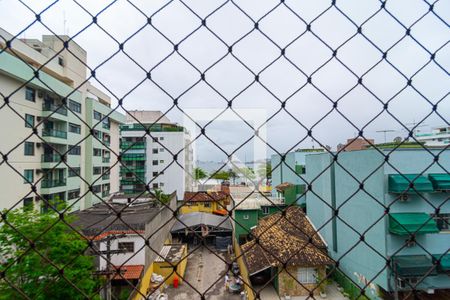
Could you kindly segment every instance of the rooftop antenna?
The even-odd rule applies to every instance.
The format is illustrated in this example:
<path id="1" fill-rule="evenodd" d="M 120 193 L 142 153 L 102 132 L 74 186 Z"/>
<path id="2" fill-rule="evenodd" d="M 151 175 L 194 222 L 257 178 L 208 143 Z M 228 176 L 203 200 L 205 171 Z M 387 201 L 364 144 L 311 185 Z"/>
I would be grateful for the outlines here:
<path id="1" fill-rule="evenodd" d="M 381 130 L 375 131 L 379 133 L 384 133 L 384 143 L 388 142 L 387 141 L 387 138 L 386 133 L 391 132 L 395 132 L 395 130 L 391 130 L 387 129 L 388 130 Z"/>

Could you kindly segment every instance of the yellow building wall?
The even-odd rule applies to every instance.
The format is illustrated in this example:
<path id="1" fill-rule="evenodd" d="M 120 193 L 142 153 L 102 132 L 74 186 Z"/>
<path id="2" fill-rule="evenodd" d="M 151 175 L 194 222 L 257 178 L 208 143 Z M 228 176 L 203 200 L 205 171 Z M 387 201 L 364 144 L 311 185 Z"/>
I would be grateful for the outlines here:
<path id="1" fill-rule="evenodd" d="M 244 285 L 244 290 L 246 294 L 248 300 L 253 300 L 255 299 L 255 295 L 252 289 L 252 288 L 247 267 L 244 260 L 240 246 L 237 241 L 234 239 L 233 240 L 235 257 L 240 269 L 240 274 L 242 278 Z"/>
<path id="2" fill-rule="evenodd" d="M 185 246 L 184 249 L 183 253 L 182 258 L 178 264 L 175 273 L 171 264 L 167 262 L 154 262 L 154 270 L 153 272 L 159 275 L 162 275 L 165 279 L 165 283 L 168 285 L 173 285 L 173 281 L 176 275 L 177 278 L 178 276 L 179 284 L 183 282 L 187 265 L 187 246 Z"/>
<path id="3" fill-rule="evenodd" d="M 218 210 L 224 209 L 227 207 L 226 206 L 223 201 L 219 201 L 221 202 L 206 202 L 210 204 L 209 207 L 205 206 L 205 202 L 196 202 L 198 203 L 193 202 L 189 205 L 185 204 L 181 206 L 179 210 L 180 214 L 185 214 L 189 213 L 198 212 L 213 213 L 213 211 Z"/>
<path id="4" fill-rule="evenodd" d="M 151 276 L 153 272 L 153 262 L 147 269 L 145 272 L 144 276 L 141 279 L 137 288 L 139 292 L 140 293 L 135 293 L 133 300 L 138 300 L 143 299 L 143 296 L 141 295 L 147 295 L 147 293 L 148 293 L 151 281 Z"/>

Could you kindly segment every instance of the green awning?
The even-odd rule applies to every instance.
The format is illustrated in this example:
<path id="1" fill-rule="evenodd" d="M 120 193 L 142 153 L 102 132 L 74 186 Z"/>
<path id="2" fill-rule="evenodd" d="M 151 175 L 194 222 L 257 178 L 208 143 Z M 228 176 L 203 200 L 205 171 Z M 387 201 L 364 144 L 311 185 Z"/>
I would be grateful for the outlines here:
<path id="1" fill-rule="evenodd" d="M 422 175 L 414 174 L 390 174 L 388 178 L 389 178 L 388 182 L 389 186 L 388 188 L 390 193 L 406 193 L 425 192 L 434 192 L 433 185 L 430 180 L 426 177 Z M 414 183 L 414 189 L 410 187 L 410 183 Z"/>
<path id="2" fill-rule="evenodd" d="M 393 257 L 394 272 L 396 272 L 398 277 L 421 277 L 425 275 L 434 275 L 437 273 L 436 269 L 433 264 L 432 259 L 424 255 L 407 255 L 403 256 L 397 256 Z"/>
<path id="3" fill-rule="evenodd" d="M 437 190 L 450 190 L 450 175 L 448 174 L 430 174 L 428 175 L 430 182 L 431 180 L 434 189 Z"/>
<path id="4" fill-rule="evenodd" d="M 438 261 L 436 260 L 440 259 L 440 263 L 438 267 L 439 270 L 445 272 L 449 272 L 450 270 L 450 253 L 448 253 L 444 255 L 440 254 L 437 254 L 433 255 L 433 260 Z"/>
<path id="5" fill-rule="evenodd" d="M 439 232 L 436 222 L 428 214 L 424 213 L 391 213 L 389 221 L 389 231 L 394 234 L 401 235 L 408 235 L 413 233 L 418 234 L 435 233 Z"/>

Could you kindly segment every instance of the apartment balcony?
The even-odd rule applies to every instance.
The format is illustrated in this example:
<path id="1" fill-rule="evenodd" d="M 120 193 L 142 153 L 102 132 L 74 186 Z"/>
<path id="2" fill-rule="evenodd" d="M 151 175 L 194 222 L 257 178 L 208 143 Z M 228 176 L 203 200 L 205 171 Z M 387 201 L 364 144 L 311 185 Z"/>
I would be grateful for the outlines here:
<path id="1" fill-rule="evenodd" d="M 42 136 L 45 137 L 64 139 L 67 139 L 67 131 L 56 130 L 54 129 L 43 129 L 42 132 Z"/>
<path id="2" fill-rule="evenodd" d="M 146 147 L 146 142 L 142 141 L 138 142 L 122 142 L 120 146 L 122 150 L 135 149 L 145 149 Z"/>
<path id="3" fill-rule="evenodd" d="M 61 106 L 52 104 L 53 103 L 48 103 L 44 102 L 42 108 L 43 111 L 46 112 L 53 112 L 60 115 L 67 116 L 68 111 L 67 110 L 66 108 Z"/>
<path id="4" fill-rule="evenodd" d="M 66 180 L 64 179 L 51 180 L 43 179 L 41 182 L 41 188 L 44 189 L 60 187 L 62 187 L 66 186 Z"/>
<path id="5" fill-rule="evenodd" d="M 128 154 L 126 153 L 122 155 L 122 160 L 125 161 L 145 161 L 146 159 L 146 154 Z"/>
<path id="6" fill-rule="evenodd" d="M 120 172 L 121 174 L 132 173 L 145 173 L 146 169 L 146 166 L 121 166 Z"/>
<path id="7" fill-rule="evenodd" d="M 102 176 L 102 180 L 109 180 L 110 178 L 110 174 L 106 174 Z"/>
<path id="8" fill-rule="evenodd" d="M 57 163 L 62 161 L 61 159 L 61 155 L 57 154 L 42 154 L 41 158 L 41 162 L 44 163 Z"/>
<path id="9" fill-rule="evenodd" d="M 120 182 L 121 185 L 137 185 L 142 184 L 140 185 L 145 185 L 145 178 L 139 177 L 141 178 L 133 178 L 121 179 Z"/>
<path id="10" fill-rule="evenodd" d="M 110 157 L 103 157 L 102 160 L 103 163 L 110 163 Z"/>

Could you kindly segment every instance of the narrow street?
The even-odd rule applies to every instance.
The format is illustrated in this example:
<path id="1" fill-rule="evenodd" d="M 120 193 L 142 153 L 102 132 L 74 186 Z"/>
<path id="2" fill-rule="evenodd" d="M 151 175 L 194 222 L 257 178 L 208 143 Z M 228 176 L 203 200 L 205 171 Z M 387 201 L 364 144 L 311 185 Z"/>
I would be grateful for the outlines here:
<path id="1" fill-rule="evenodd" d="M 236 300 L 240 299 L 240 295 L 233 295 L 226 291 L 224 281 L 224 277 L 227 267 L 224 261 L 226 260 L 226 254 L 218 252 L 213 249 L 211 251 L 204 247 L 201 247 L 189 256 L 187 266 L 185 277 L 185 281 L 177 288 L 169 287 L 165 291 L 168 295 L 170 300 L 201 299 L 201 294 L 205 293 L 205 298 L 213 300 L 228 300 L 226 299 Z"/>

